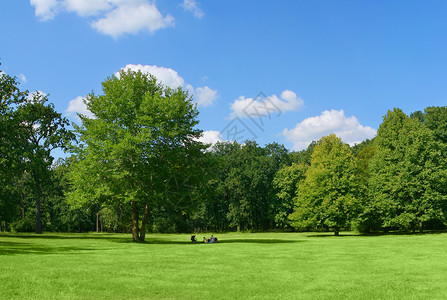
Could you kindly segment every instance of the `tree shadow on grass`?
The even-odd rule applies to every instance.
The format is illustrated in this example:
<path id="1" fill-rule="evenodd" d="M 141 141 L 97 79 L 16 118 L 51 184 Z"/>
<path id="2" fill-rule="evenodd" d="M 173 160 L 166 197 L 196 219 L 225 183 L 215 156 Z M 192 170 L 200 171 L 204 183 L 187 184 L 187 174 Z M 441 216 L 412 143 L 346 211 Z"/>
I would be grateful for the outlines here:
<path id="1" fill-rule="evenodd" d="M 225 239 L 217 241 L 219 243 L 210 243 L 210 245 L 215 244 L 224 244 L 237 243 L 260 244 L 280 244 L 291 243 L 304 242 L 301 240 L 295 240 L 275 239 Z M 189 241 L 171 241 L 166 239 L 148 238 L 144 244 L 158 244 L 181 245 L 203 245 L 203 242 L 192 243 Z M 127 241 L 125 242 L 132 243 L 132 241 Z"/>
<path id="2" fill-rule="evenodd" d="M 12 255 L 33 254 L 37 255 L 60 254 L 79 254 L 78 251 L 93 251 L 102 250 L 97 248 L 93 249 L 91 248 L 71 247 L 53 247 L 33 244 L 29 243 L 13 242 L 6 242 L 0 241 L 0 256 L 5 255 Z"/>
<path id="3" fill-rule="evenodd" d="M 19 233 L 17 234 L 11 233 L 6 234 L 0 234 L 0 238 L 11 238 L 34 239 L 50 239 L 73 240 L 77 239 L 94 240 L 106 240 L 114 242 L 119 242 L 128 240 L 128 237 L 114 237 L 113 234 L 105 233 L 95 233 L 87 234 L 79 233 L 63 234 L 65 233 L 58 234 L 54 233 L 34 234 L 30 233 L 26 234 Z"/>
<path id="4" fill-rule="evenodd" d="M 336 238 L 341 237 L 364 237 L 387 236 L 404 236 L 427 235 L 442 234 L 447 233 L 447 231 L 445 230 L 430 230 L 432 231 L 427 230 L 422 233 L 418 232 L 393 231 L 389 232 L 384 232 L 362 233 L 342 233 L 341 231 L 339 236 L 335 236 L 332 232 L 328 232 L 325 234 L 315 234 L 307 235 L 307 237 L 315 237 L 319 238 L 324 237 L 332 237 Z"/>
<path id="5" fill-rule="evenodd" d="M 430 235 L 443 234 L 447 233 L 447 231 L 445 230 L 426 230 L 421 233 L 418 231 L 414 232 L 404 231 L 399 231 L 383 232 L 363 233 L 359 233 L 358 236 L 402 236 L 406 235 L 410 236 L 425 235 Z"/>
<path id="6" fill-rule="evenodd" d="M 327 233 L 329 234 L 322 234 L 308 235 L 306 236 L 310 238 L 314 237 L 318 238 L 327 237 L 331 237 L 338 238 L 347 237 L 360 236 L 357 234 L 341 234 L 337 236 L 332 233 Z"/>

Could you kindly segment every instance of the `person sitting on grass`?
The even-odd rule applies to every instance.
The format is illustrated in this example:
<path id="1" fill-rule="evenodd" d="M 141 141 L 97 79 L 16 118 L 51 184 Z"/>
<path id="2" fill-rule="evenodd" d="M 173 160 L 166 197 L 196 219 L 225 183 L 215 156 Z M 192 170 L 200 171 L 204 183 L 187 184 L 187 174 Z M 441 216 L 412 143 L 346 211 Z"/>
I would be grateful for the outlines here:
<path id="1" fill-rule="evenodd" d="M 205 237 L 203 237 L 203 243 L 205 243 L 205 244 L 210 242 L 210 240 Z"/>
<path id="2" fill-rule="evenodd" d="M 197 236 L 193 235 L 191 237 L 191 243 L 196 243 L 197 242 L 196 237 Z"/>

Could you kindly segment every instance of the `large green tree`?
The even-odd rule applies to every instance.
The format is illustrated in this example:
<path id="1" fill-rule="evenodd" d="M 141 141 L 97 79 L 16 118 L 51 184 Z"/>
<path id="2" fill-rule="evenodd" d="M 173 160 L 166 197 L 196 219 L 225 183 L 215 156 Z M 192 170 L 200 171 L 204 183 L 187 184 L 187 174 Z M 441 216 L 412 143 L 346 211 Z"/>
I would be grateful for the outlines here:
<path id="1" fill-rule="evenodd" d="M 80 203 L 93 200 L 103 204 L 114 204 L 118 203 L 129 204 L 132 210 L 132 235 L 134 241 L 145 241 L 146 225 L 151 208 L 160 203 L 168 202 L 180 208 L 194 204 L 189 196 L 195 194 L 195 188 L 202 175 L 200 167 L 204 147 L 198 140 L 202 131 L 196 128 L 198 112 L 190 96 L 180 88 L 174 89 L 163 86 L 152 76 L 148 76 L 140 72 L 126 71 L 121 70 L 119 75 L 110 77 L 102 83 L 103 95 L 89 94 L 86 103 L 88 108 L 94 115 L 93 119 L 81 115 L 82 125 L 77 128 L 81 143 L 78 149 L 78 158 L 72 167 L 71 178 L 76 189 L 69 195 L 71 199 Z"/>
<path id="2" fill-rule="evenodd" d="M 333 134 L 319 140 L 313 151 L 311 158 L 311 164 L 306 173 L 304 181 L 299 185 L 297 197 L 295 199 L 295 204 L 294 211 L 290 216 L 293 226 L 300 229 L 323 227 L 332 229 L 335 235 L 339 235 L 339 232 L 342 227 L 348 227 L 355 216 L 358 210 L 357 190 L 355 160 L 350 147 Z"/>
<path id="3" fill-rule="evenodd" d="M 370 190 L 369 202 L 365 208 L 372 214 L 382 229 L 387 230 L 391 229 L 414 230 L 418 227 L 421 232 L 425 224 L 431 221 L 445 221 L 446 195 L 445 189 L 447 176 L 445 160 L 442 155 L 440 143 L 436 141 L 434 133 L 417 118 L 410 118 L 399 109 L 396 108 L 386 114 L 375 139 L 376 147 L 375 154 L 370 163 L 369 191 Z"/>

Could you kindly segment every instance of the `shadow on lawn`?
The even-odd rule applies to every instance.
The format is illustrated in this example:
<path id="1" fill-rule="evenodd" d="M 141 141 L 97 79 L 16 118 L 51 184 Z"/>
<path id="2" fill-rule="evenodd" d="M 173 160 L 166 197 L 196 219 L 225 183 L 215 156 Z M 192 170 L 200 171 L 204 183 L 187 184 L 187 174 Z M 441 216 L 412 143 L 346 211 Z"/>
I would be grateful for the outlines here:
<path id="1" fill-rule="evenodd" d="M 128 238 L 120 237 L 115 237 L 108 233 L 101 233 L 85 234 L 81 233 L 61 234 L 48 233 L 40 234 L 28 233 L 30 234 L 24 234 L 20 233 L 16 234 L 12 233 L 6 234 L 0 234 L 0 238 L 11 238 L 34 239 L 51 239 L 72 240 L 79 239 L 106 240 L 116 242 L 123 242 L 128 240 Z"/>
<path id="2" fill-rule="evenodd" d="M 6 242 L 0 241 L 0 256 L 5 255 L 33 254 L 43 255 L 52 254 L 73 254 L 79 251 L 95 251 L 100 249 L 83 248 L 75 247 L 52 247 L 28 243 Z"/>
<path id="3" fill-rule="evenodd" d="M 447 233 L 447 231 L 445 230 L 427 230 L 422 233 L 418 232 L 393 231 L 391 232 L 384 232 L 362 233 L 354 234 L 350 233 L 346 233 L 340 232 L 340 236 L 335 236 L 332 232 L 328 232 L 325 234 L 315 234 L 307 235 L 307 237 L 315 237 L 319 238 L 324 237 L 332 237 L 336 238 L 347 237 L 365 237 L 386 236 L 404 236 L 409 235 L 407 236 L 424 235 L 430 235 Z"/>
<path id="4" fill-rule="evenodd" d="M 264 244 L 280 244 L 291 243 L 304 242 L 301 240 L 294 240 L 274 239 L 224 239 L 215 244 L 243 243 Z M 187 245 L 185 244 L 192 245 L 199 245 L 203 244 L 202 242 L 192 243 L 189 241 L 170 241 L 165 239 L 149 238 L 148 238 L 146 242 L 143 244 L 170 244 Z M 130 243 L 132 242 L 130 241 L 126 241 Z"/>
<path id="5" fill-rule="evenodd" d="M 308 235 L 306 236 L 311 238 L 314 237 L 319 238 L 326 237 L 330 237 L 339 238 L 346 237 L 361 236 L 357 234 L 344 234 L 340 233 L 340 235 L 336 236 L 332 233 L 329 233 L 325 234 L 318 234 Z"/>

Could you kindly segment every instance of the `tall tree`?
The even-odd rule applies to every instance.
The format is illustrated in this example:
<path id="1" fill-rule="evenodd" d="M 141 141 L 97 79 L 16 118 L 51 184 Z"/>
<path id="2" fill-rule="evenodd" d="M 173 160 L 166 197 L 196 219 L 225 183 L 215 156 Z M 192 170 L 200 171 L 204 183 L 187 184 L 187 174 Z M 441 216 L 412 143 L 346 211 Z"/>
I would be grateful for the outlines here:
<path id="1" fill-rule="evenodd" d="M 357 191 L 355 161 L 350 147 L 333 134 L 324 137 L 317 142 L 311 157 L 311 164 L 306 173 L 306 177 L 299 187 L 297 196 L 295 200 L 295 206 L 294 211 L 290 216 L 293 226 L 297 228 L 304 228 L 327 227 L 333 230 L 335 235 L 339 235 L 340 228 L 349 226 L 351 221 L 358 211 L 358 200 L 356 199 Z"/>
<path id="2" fill-rule="evenodd" d="M 196 129 L 198 111 L 187 93 L 180 88 L 172 89 L 159 84 L 154 77 L 130 70 L 122 71 L 118 75 L 110 77 L 102 83 L 103 95 L 89 94 L 86 103 L 88 108 L 94 115 L 94 119 L 81 115 L 82 125 L 76 129 L 81 141 L 78 151 L 78 159 L 73 165 L 71 177 L 76 187 L 70 198 L 79 202 L 86 201 L 91 197 L 102 203 L 106 202 L 129 204 L 132 210 L 132 235 L 134 241 L 144 241 L 150 208 L 160 202 L 167 201 L 179 206 L 188 206 L 188 190 L 197 186 L 200 173 L 197 167 L 203 154 L 204 146 L 196 140 L 201 136 L 201 130 Z"/>
<path id="3" fill-rule="evenodd" d="M 56 111 L 53 104 L 47 103 L 48 99 L 47 96 L 40 93 L 34 93 L 28 96 L 27 100 L 20 104 L 15 112 L 15 118 L 20 121 L 18 137 L 21 143 L 21 148 L 23 152 L 23 164 L 25 172 L 29 173 L 33 182 L 35 202 L 36 232 L 42 234 L 41 209 L 42 193 L 45 185 L 50 178 L 49 169 L 53 162 L 54 158 L 51 152 L 57 148 L 66 149 L 75 135 L 67 128 L 69 121 Z"/>
<path id="4" fill-rule="evenodd" d="M 419 118 L 410 118 L 399 109 L 395 108 L 387 113 L 382 124 L 380 125 L 376 139 L 376 152 L 370 163 L 371 176 L 369 180 L 370 194 L 368 209 L 378 217 L 381 227 L 386 230 L 391 229 L 415 230 L 417 228 L 422 231 L 425 223 L 435 220 L 445 221 L 444 213 L 446 206 L 446 167 L 445 160 L 442 156 L 440 144 L 435 140 L 433 132 L 422 123 Z"/>

